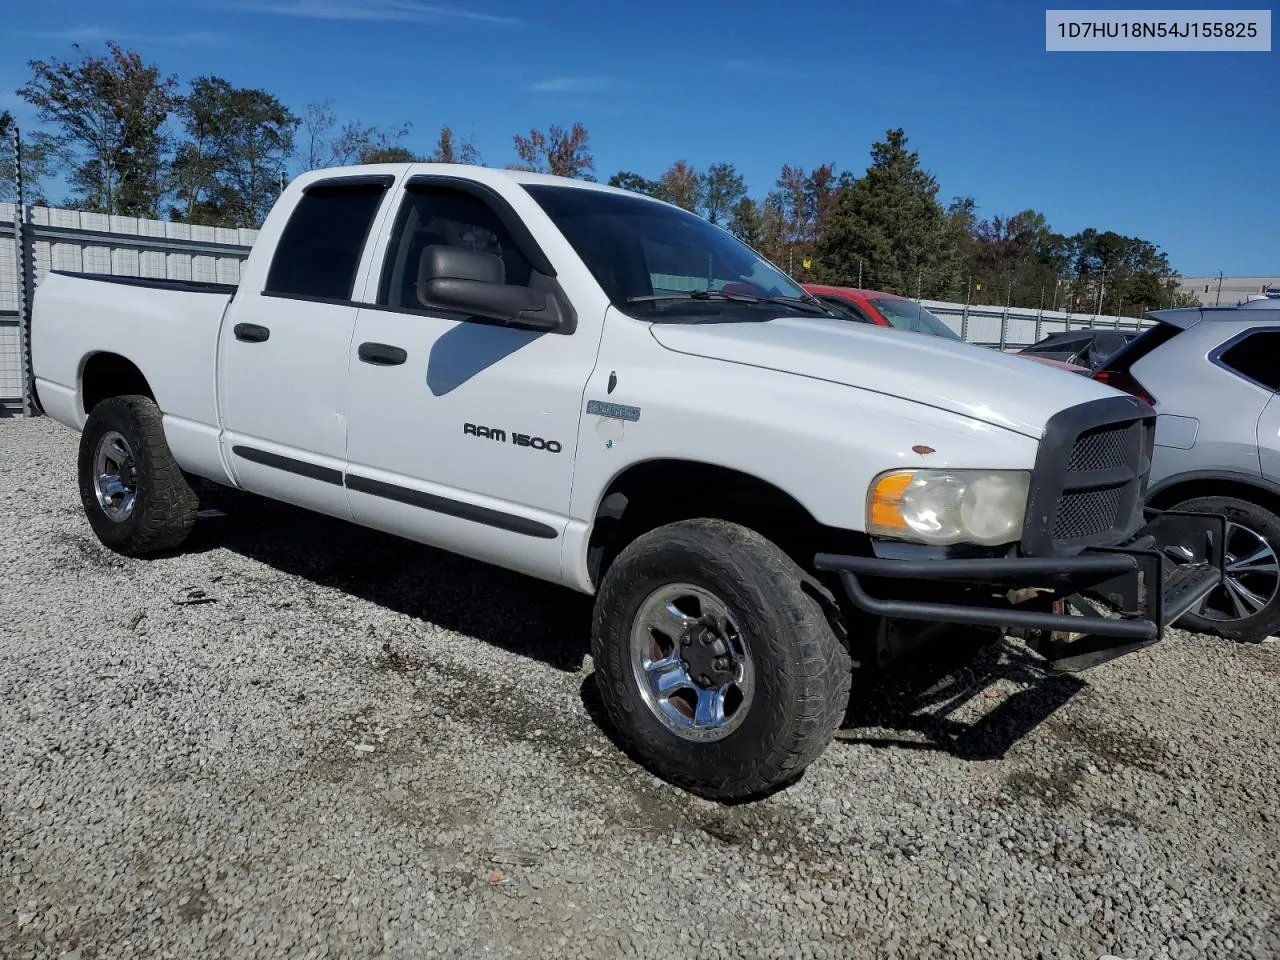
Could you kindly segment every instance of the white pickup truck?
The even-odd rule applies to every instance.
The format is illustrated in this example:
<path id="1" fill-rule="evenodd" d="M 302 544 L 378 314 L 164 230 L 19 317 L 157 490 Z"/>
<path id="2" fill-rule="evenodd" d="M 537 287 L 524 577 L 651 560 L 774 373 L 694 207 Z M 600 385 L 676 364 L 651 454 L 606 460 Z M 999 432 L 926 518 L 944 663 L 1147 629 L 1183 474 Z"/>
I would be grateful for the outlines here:
<path id="1" fill-rule="evenodd" d="M 1217 519 L 1143 512 L 1155 414 L 1139 400 L 1092 381 L 979 347 L 843 321 L 729 233 L 669 204 L 592 183 L 460 165 L 396 164 L 312 171 L 291 183 L 270 214 L 235 286 L 52 273 L 37 290 L 31 339 L 38 401 L 47 415 L 82 432 L 78 469 L 83 508 L 102 543 L 127 555 L 177 548 L 196 520 L 198 478 L 249 491 L 550 580 L 595 597 L 592 651 L 600 692 L 624 745 L 663 777 L 710 798 L 749 798 L 795 778 L 824 749 L 845 715 L 854 668 L 883 663 L 934 623 L 1017 629 L 1058 669 L 1079 669 L 1148 644 L 1219 582 L 1222 560 L 1174 568 L 1153 548 L 1159 524 L 1212 532 Z"/>

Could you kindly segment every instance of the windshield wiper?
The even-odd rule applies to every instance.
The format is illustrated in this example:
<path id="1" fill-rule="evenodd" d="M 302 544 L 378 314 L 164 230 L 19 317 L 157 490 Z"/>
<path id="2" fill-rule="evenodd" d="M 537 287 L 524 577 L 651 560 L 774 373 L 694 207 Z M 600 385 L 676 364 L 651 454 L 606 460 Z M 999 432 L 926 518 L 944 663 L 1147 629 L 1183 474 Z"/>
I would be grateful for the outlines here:
<path id="1" fill-rule="evenodd" d="M 766 302 L 782 303 L 817 314 L 828 315 L 828 311 L 817 298 L 804 297 L 768 296 L 760 299 Z"/>
<path id="2" fill-rule="evenodd" d="M 724 300 L 733 302 L 756 303 L 760 302 L 761 298 L 748 295 L 733 293 L 727 293 L 723 291 L 695 290 L 687 293 L 637 296 L 629 297 L 624 302 L 628 304 L 668 301 L 689 300 L 697 300 L 702 301 L 714 299 Z"/>
<path id="3" fill-rule="evenodd" d="M 669 301 L 692 300 L 698 301 L 719 300 L 751 304 L 766 303 L 779 303 L 806 312 L 828 316 L 828 311 L 817 298 L 778 296 L 756 296 L 722 291 L 702 290 L 695 290 L 687 293 L 637 296 L 627 298 L 625 302 L 629 304 Z"/>

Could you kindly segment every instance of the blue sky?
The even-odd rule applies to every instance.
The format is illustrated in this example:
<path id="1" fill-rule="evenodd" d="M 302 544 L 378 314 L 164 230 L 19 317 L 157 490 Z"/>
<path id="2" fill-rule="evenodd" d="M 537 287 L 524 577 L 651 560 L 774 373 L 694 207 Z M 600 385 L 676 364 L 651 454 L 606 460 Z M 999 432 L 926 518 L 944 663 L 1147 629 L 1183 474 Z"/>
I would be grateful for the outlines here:
<path id="1" fill-rule="evenodd" d="M 870 144 L 890 127 L 902 126 L 941 186 L 940 196 L 973 195 L 984 216 L 1035 207 L 1064 233 L 1090 226 L 1144 237 L 1162 245 L 1183 274 L 1276 275 L 1280 268 L 1280 53 L 1045 53 L 1043 6 L 1023 3 L 877 3 L 830 0 L 790 3 L 563 0 L 535 5 L 503 0 L 80 0 L 45 0 L 40 3 L 10 3 L 0 26 L 0 105 L 30 125 L 30 112 L 12 92 L 28 78 L 27 60 L 70 54 L 73 40 L 98 50 L 112 37 L 183 79 L 212 72 L 240 85 L 265 87 L 299 112 L 308 101 L 332 99 L 341 118 L 393 126 L 413 121 L 411 147 L 428 152 L 442 123 L 475 140 L 487 164 L 500 166 L 513 159 L 512 134 L 580 120 L 588 127 L 600 180 L 623 168 L 654 177 L 678 158 L 701 168 L 720 160 L 734 161 L 756 196 L 770 188 L 782 164 L 865 169 Z"/>

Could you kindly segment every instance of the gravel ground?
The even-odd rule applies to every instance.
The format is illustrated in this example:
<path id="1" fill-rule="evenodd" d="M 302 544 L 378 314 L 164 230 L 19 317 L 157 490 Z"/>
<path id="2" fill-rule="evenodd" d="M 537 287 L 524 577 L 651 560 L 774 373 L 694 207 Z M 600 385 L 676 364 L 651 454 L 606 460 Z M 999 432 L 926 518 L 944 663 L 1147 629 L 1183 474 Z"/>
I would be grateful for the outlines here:
<path id="1" fill-rule="evenodd" d="M 223 497 L 182 556 L 128 561 L 101 548 L 83 519 L 74 486 L 75 435 L 47 421 L 0 421 L 0 957 L 615 957 L 1252 957 L 1280 957 L 1279 649 L 1185 634 L 1076 678 L 1044 678 L 1024 650 L 1008 641 L 986 646 L 951 670 L 939 664 L 858 690 L 846 730 L 800 782 L 762 802 L 729 807 L 699 800 L 659 782 L 616 751 L 600 718 L 586 648 L 589 605 L 583 598 L 447 555 L 247 497 Z"/>

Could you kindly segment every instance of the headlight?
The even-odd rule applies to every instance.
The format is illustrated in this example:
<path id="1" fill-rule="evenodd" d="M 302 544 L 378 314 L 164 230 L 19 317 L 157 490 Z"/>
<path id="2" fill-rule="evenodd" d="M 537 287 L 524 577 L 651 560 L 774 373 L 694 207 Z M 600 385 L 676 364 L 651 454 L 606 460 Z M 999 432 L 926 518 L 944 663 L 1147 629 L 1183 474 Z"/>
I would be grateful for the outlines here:
<path id="1" fill-rule="evenodd" d="M 872 484 L 867 502 L 867 532 L 873 535 L 932 544 L 973 543 L 983 545 L 997 545 L 1017 541 L 1021 537 L 1031 475 L 1024 471 L 934 470 L 893 471 L 879 475 Z"/>

